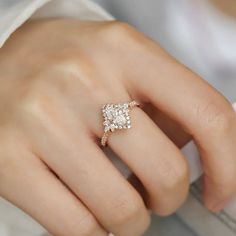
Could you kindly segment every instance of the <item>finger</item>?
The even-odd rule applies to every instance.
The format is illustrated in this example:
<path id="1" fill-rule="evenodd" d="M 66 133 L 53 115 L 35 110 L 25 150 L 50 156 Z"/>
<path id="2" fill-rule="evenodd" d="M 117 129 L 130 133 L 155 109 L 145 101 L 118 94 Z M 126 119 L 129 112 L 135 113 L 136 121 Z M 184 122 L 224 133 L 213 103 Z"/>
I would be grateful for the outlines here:
<path id="1" fill-rule="evenodd" d="M 236 138 L 236 120 L 235 115 L 231 106 L 223 97 L 199 77 L 187 69 L 177 63 L 153 44 L 151 48 L 153 52 L 149 53 L 148 57 L 149 66 L 146 64 L 145 77 L 143 81 L 144 71 L 137 69 L 133 76 L 137 78 L 133 84 L 136 90 L 136 96 L 142 96 L 142 99 L 151 102 L 158 108 L 180 124 L 191 135 L 192 135 L 200 150 L 205 174 L 205 205 L 212 210 L 218 210 L 218 205 L 233 196 L 236 190 L 236 148 L 235 144 Z M 137 64 L 138 69 L 142 66 Z"/>
<path id="2" fill-rule="evenodd" d="M 143 109 L 148 115 L 155 123 L 166 135 L 177 147 L 181 148 L 191 140 L 192 140 L 192 137 L 183 130 L 180 125 L 168 116 L 159 110 L 155 108 L 152 104 L 144 104 Z"/>
<path id="3" fill-rule="evenodd" d="M 93 213 L 104 228 L 118 236 L 141 235 L 147 228 L 149 224 L 149 216 L 142 199 L 136 191 L 123 177 L 107 158 L 97 145 L 95 144 L 87 134 L 80 130 L 79 136 L 72 133 L 68 134 L 63 134 L 63 139 L 61 139 L 48 133 L 48 143 L 51 145 L 43 145 L 39 147 L 40 152 L 44 159 L 48 164 L 60 177 L 66 184 L 82 201 L 90 210 Z"/>
<path id="4" fill-rule="evenodd" d="M 97 145 L 92 139 L 87 127 L 85 127 L 83 118 L 87 113 L 86 120 L 92 121 L 92 117 L 97 120 L 101 119 L 100 114 L 101 110 L 96 106 L 98 98 L 94 102 L 86 101 L 85 96 L 78 110 L 78 96 L 85 93 L 76 93 L 77 96 L 71 96 L 65 97 L 58 94 L 57 86 L 51 86 L 56 89 L 53 90 L 54 96 L 50 96 L 46 92 L 42 92 L 44 96 L 43 102 L 34 94 L 30 96 L 26 96 L 22 106 L 24 120 L 23 122 L 24 130 L 30 138 L 33 148 L 36 152 L 50 167 L 68 187 L 88 208 L 95 216 L 104 228 L 118 236 L 133 235 L 140 235 L 147 229 L 149 222 L 149 215 L 141 197 L 131 185 L 122 176 L 111 163 Z M 92 99 L 90 92 L 87 95 Z M 78 86 L 74 87 L 78 92 Z M 91 113 L 95 111 L 94 117 Z M 71 93 L 74 95 L 74 89 Z"/>
<path id="5" fill-rule="evenodd" d="M 128 130 L 121 130 L 111 134 L 108 140 L 108 144 L 129 167 L 141 181 L 145 188 L 148 194 L 149 205 L 155 212 L 161 215 L 167 215 L 173 212 L 182 204 L 186 197 L 189 183 L 188 176 L 188 170 L 186 162 L 184 158 L 178 149 L 154 123 L 150 119 L 141 109 L 136 108 L 131 111 L 132 129 Z"/>
<path id="6" fill-rule="evenodd" d="M 30 153 L 22 151 L 17 153 L 17 157 L 9 155 L 6 160 L 7 164 L 5 170 L 0 172 L 1 179 L 0 192 L 2 196 L 23 210 L 30 215 L 45 227 L 52 235 L 59 236 L 95 235 L 106 236 L 107 234 L 98 223 L 94 217 L 78 199 L 54 176 L 42 162 Z"/>

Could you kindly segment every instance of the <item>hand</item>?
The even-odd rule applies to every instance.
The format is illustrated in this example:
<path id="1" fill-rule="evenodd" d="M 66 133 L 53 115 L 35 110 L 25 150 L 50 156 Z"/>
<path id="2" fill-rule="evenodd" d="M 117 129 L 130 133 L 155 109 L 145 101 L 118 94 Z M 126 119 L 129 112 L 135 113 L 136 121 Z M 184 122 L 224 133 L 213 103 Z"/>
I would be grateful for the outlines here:
<path id="1" fill-rule="evenodd" d="M 87 235 L 105 235 L 109 232 L 123 236 L 141 235 L 149 225 L 149 214 L 144 203 L 157 214 L 166 215 L 175 211 L 185 200 L 188 190 L 188 169 L 185 159 L 177 147 L 192 136 L 199 147 L 204 167 L 204 197 L 207 208 L 218 211 L 232 196 L 236 190 L 236 118 L 230 104 L 222 96 L 199 77 L 173 59 L 156 44 L 124 23 L 114 22 L 82 22 L 75 20 L 62 20 L 56 19 L 27 23 L 15 33 L 0 51 L 0 76 L 1 80 L 0 93 L 0 195 L 15 204 L 36 219 L 54 235 L 60 236 Z M 110 162 L 100 148 L 98 143 L 103 133 L 101 109 L 103 104 L 131 101 L 136 100 L 142 103 L 142 107 L 131 110 L 132 130 L 114 132 L 109 138 L 108 144 L 112 149 L 130 168 L 142 183 L 145 189 L 144 200 L 137 191 L 119 172 Z"/>

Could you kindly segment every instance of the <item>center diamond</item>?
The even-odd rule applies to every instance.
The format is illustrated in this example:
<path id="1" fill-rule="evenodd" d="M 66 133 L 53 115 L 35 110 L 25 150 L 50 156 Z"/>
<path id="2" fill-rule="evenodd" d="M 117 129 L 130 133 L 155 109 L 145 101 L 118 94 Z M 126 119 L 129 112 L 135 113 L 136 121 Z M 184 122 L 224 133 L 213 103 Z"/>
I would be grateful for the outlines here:
<path id="1" fill-rule="evenodd" d="M 131 125 L 129 113 L 129 103 L 125 103 L 121 104 L 108 104 L 104 105 L 102 111 L 103 111 L 104 123 L 104 130 L 105 132 L 112 131 L 112 132 L 116 129 L 126 129 L 131 128 Z"/>
<path id="2" fill-rule="evenodd" d="M 123 115 L 118 115 L 113 121 L 115 125 L 116 123 L 119 127 L 120 124 L 122 126 L 126 124 L 126 120 L 127 121 L 125 116 Z"/>

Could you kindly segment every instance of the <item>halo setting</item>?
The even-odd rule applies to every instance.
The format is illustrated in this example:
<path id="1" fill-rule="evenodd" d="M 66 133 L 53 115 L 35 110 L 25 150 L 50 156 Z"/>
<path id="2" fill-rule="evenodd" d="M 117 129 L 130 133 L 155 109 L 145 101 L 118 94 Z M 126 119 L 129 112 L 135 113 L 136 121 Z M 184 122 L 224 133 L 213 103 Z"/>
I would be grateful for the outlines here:
<path id="1" fill-rule="evenodd" d="M 130 111 L 132 107 L 138 106 L 138 103 L 134 101 L 130 102 L 115 104 L 106 104 L 102 107 L 102 111 L 104 119 L 103 126 L 104 124 L 104 134 L 101 141 L 102 146 L 105 146 L 108 138 L 108 134 L 115 131 L 116 130 L 126 129 L 130 129 L 131 128 Z"/>

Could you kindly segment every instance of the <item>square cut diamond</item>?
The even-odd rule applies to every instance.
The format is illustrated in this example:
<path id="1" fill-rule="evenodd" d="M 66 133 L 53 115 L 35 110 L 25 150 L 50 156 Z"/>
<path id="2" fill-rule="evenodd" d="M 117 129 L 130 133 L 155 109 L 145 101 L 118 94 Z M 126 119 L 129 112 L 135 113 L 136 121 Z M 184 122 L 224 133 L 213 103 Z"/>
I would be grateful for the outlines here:
<path id="1" fill-rule="evenodd" d="M 104 131 L 106 132 L 110 131 L 112 132 L 117 129 L 127 129 L 131 128 L 131 123 L 129 114 L 130 110 L 129 107 L 129 103 L 123 103 L 121 104 L 108 104 L 104 105 L 102 110 L 104 119 Z"/>

